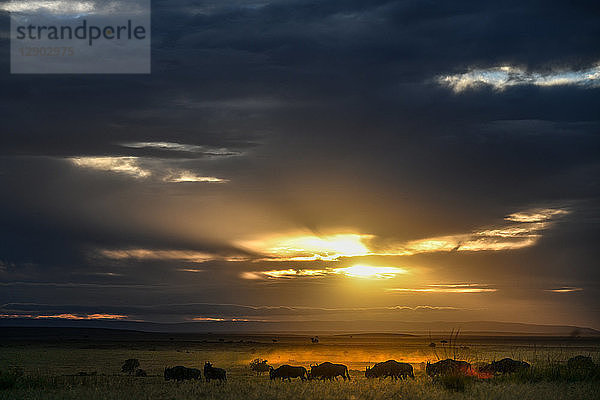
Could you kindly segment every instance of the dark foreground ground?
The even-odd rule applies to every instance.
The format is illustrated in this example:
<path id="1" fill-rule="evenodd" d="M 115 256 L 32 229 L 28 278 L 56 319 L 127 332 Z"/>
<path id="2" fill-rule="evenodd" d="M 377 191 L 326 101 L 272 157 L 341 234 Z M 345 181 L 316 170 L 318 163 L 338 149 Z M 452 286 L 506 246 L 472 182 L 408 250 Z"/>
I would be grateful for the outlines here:
<path id="1" fill-rule="evenodd" d="M 312 344 L 309 335 L 170 334 L 110 330 L 55 328 L 4 328 L 0 328 L 0 399 L 280 399 L 507 399 L 596 399 L 600 390 L 600 378 L 593 374 L 573 374 L 566 367 L 566 360 L 575 355 L 590 355 L 596 362 L 600 362 L 600 338 L 582 338 L 525 336 L 461 335 L 455 345 L 440 342 L 449 339 L 448 335 L 429 336 L 377 334 L 341 335 L 319 335 L 319 344 Z M 424 374 L 425 362 L 453 356 L 477 364 L 508 357 L 529 362 L 533 365 L 529 372 L 486 379 L 476 376 L 433 380 Z M 308 368 L 314 363 L 328 361 L 346 364 L 350 368 L 351 381 L 327 382 L 271 382 L 266 374 L 258 376 L 248 368 L 249 363 L 256 358 L 266 359 L 273 366 L 284 364 L 301 365 Z M 165 382 L 162 376 L 165 367 L 179 365 L 201 368 L 206 360 L 228 371 L 228 382 L 224 384 L 198 382 Z M 415 370 L 416 379 L 396 382 L 364 379 L 364 367 L 389 359 L 412 363 Z M 137 358 L 148 377 L 131 377 L 121 372 L 121 365 L 128 358 Z"/>

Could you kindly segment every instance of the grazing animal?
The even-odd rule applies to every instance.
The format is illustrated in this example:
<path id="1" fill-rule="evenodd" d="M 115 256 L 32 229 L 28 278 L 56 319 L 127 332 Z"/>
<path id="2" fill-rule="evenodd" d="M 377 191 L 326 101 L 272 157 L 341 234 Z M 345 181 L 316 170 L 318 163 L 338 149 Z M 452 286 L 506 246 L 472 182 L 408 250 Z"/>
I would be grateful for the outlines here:
<path id="1" fill-rule="evenodd" d="M 135 376 L 138 377 L 147 377 L 147 372 L 145 370 L 141 369 L 138 368 L 135 372 Z"/>
<path id="2" fill-rule="evenodd" d="M 573 357 L 568 360 L 567 365 L 570 370 L 589 371 L 593 370 L 596 367 L 591 357 L 579 355 L 574 357 Z"/>
<path id="3" fill-rule="evenodd" d="M 480 368 L 481 372 L 492 374 L 498 374 L 513 373 L 530 367 L 530 365 L 526 362 L 514 360 L 510 358 L 505 358 L 499 361 L 494 361 Z"/>
<path id="4" fill-rule="evenodd" d="M 306 368 L 299 366 L 282 365 L 274 370 L 271 366 L 269 369 L 269 376 L 271 380 L 278 378 L 282 380 L 288 379 L 288 381 L 291 381 L 291 378 L 299 378 L 303 381 L 307 379 L 308 374 Z"/>
<path id="5" fill-rule="evenodd" d="M 206 362 L 204 366 L 204 375 L 207 382 L 211 380 L 225 381 L 227 380 L 226 376 L 226 372 L 224 369 L 213 367 L 210 362 Z"/>
<path id="6" fill-rule="evenodd" d="M 172 380 L 179 381 L 195 379 L 201 379 L 202 375 L 200 370 L 193 368 L 189 368 L 182 366 L 177 366 L 170 368 L 165 368 L 164 373 L 164 377 L 165 381 Z"/>
<path id="7" fill-rule="evenodd" d="M 426 370 L 426 374 L 431 377 L 440 375 L 461 374 L 467 374 L 471 369 L 471 364 L 465 361 L 458 361 L 451 359 L 445 359 L 432 364 L 427 361 Z"/>
<path id="8" fill-rule="evenodd" d="M 388 360 L 388 361 L 375 364 L 372 368 L 366 367 L 365 374 L 365 378 L 382 378 L 391 377 L 393 381 L 399 378 L 403 379 L 407 377 L 415 378 L 414 377 L 412 364 L 398 362 L 394 360 Z"/>
<path id="9" fill-rule="evenodd" d="M 351 380 L 348 370 L 347 366 L 340 364 L 334 364 L 330 362 L 325 362 L 316 366 L 311 366 L 311 370 L 308 376 L 309 379 L 333 380 L 337 380 L 337 376 L 341 376 L 345 381 L 346 379 Z"/>

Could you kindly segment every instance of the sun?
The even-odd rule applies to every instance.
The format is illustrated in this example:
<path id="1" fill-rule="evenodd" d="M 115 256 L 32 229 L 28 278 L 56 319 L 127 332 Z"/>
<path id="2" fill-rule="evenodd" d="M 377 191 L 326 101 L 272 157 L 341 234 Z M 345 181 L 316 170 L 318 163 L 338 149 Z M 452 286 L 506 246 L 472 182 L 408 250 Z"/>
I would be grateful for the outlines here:
<path id="1" fill-rule="evenodd" d="M 340 268 L 335 269 L 335 272 L 349 277 L 369 279 L 387 279 L 392 278 L 399 274 L 407 274 L 406 270 L 402 268 L 394 267 L 371 266 L 362 264 L 358 264 L 350 267 Z"/>
<path id="2" fill-rule="evenodd" d="M 304 251 L 311 252 L 318 254 L 324 254 L 348 257 L 365 255 L 369 253 L 369 249 L 363 244 L 361 235 L 353 234 L 340 234 L 336 235 L 322 237 L 308 236 L 292 239 L 287 243 L 292 247 L 298 247 Z"/>
<path id="3" fill-rule="evenodd" d="M 326 261 L 336 261 L 341 258 L 346 257 L 366 256 L 372 253 L 365 243 L 373 237 L 372 235 L 348 233 L 339 234 L 322 236 L 306 235 L 297 235 L 281 236 L 252 241 L 240 242 L 241 246 L 266 254 L 273 258 L 289 261 L 313 261 L 317 260 Z"/>

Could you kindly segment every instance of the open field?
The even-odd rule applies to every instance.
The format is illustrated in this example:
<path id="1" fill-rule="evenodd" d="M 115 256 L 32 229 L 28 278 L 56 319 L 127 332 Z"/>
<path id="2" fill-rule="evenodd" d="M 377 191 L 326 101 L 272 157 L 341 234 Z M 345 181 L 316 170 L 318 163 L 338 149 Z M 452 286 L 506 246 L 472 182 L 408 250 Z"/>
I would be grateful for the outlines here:
<path id="1" fill-rule="evenodd" d="M 437 360 L 426 336 L 378 335 L 338 335 L 320 336 L 320 344 L 311 344 L 309 336 L 273 335 L 239 336 L 235 335 L 111 333 L 84 332 L 74 335 L 64 331 L 56 331 L 52 334 L 44 333 L 46 339 L 42 341 L 33 337 L 5 335 L 0 352 L 1 384 L 0 399 L 247 399 L 387 399 L 392 398 L 421 399 L 594 399 L 600 391 L 600 379 L 565 376 L 564 363 L 570 357 L 581 354 L 591 356 L 597 363 L 600 359 L 600 339 L 594 338 L 520 337 L 462 336 L 453 350 L 458 352 L 457 357 L 473 363 L 484 362 L 509 357 L 530 362 L 533 366 L 530 373 L 491 379 L 471 378 L 463 381 L 457 391 L 432 381 L 424 372 L 424 362 Z M 271 382 L 266 374 L 257 377 L 247 366 L 255 358 L 267 359 L 271 365 L 289 364 L 309 367 L 311 363 L 329 361 L 347 364 L 353 379 L 349 382 Z M 202 382 L 165 382 L 162 375 L 165 366 L 182 365 L 201 369 L 206 360 L 227 370 L 228 382 L 222 385 Z M 364 367 L 388 359 L 409 362 L 415 369 L 416 379 L 397 382 L 364 379 Z M 149 376 L 136 378 L 121 373 L 121 364 L 127 358 L 137 358 Z M 441 335 L 433 338 L 438 344 L 435 351 L 440 358 L 453 355 L 446 344 L 440 344 Z M 10 373 L 16 374 L 13 382 L 5 384 Z M 81 372 L 92 376 L 78 376 Z"/>

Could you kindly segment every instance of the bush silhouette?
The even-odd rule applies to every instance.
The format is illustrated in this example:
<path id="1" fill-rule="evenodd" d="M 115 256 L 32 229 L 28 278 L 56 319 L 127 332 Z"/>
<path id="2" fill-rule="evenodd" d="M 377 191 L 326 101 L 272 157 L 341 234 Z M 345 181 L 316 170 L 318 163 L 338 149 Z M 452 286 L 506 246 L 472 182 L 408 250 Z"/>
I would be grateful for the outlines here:
<path id="1" fill-rule="evenodd" d="M 265 372 L 269 371 L 270 366 L 267 364 L 267 360 L 263 360 L 259 358 L 257 358 L 252 361 L 249 366 L 251 370 L 255 372 L 259 375 Z"/>
<path id="2" fill-rule="evenodd" d="M 122 366 L 122 372 L 124 373 L 133 374 L 140 364 L 138 359 L 132 359 L 134 358 L 130 359 L 127 359 Z"/>

